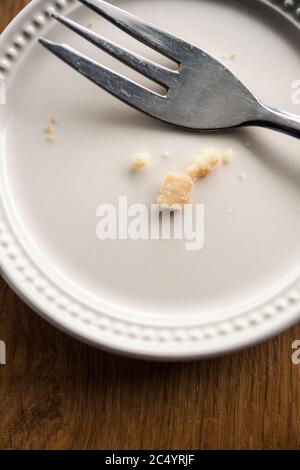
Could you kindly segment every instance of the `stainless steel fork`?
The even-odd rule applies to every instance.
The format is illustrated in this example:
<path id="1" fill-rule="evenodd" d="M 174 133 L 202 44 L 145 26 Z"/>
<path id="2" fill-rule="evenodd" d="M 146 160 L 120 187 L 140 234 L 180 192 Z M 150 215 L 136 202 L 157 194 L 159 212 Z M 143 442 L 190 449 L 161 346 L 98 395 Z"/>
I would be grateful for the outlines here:
<path id="1" fill-rule="evenodd" d="M 253 125 L 270 128 L 300 138 L 300 117 L 266 106 L 247 89 L 235 75 L 222 64 L 199 48 L 172 35 L 121 9 L 102 0 L 77 0 L 130 35 L 178 64 L 178 70 L 172 70 L 129 51 L 67 18 L 53 13 L 52 16 L 76 33 L 104 51 L 166 88 L 164 95 L 154 92 L 120 75 L 79 53 L 67 45 L 55 43 L 41 38 L 40 43 L 70 66 L 105 90 L 129 105 L 153 117 L 168 123 L 193 130 L 219 130 L 248 125 Z"/>

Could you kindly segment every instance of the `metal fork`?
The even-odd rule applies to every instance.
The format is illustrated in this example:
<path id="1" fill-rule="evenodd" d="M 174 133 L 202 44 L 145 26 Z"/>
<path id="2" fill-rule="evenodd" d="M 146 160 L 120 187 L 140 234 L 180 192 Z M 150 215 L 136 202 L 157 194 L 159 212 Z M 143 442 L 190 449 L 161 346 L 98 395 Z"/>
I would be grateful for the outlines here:
<path id="1" fill-rule="evenodd" d="M 135 38 L 178 64 L 178 70 L 172 70 L 129 51 L 67 18 L 53 13 L 52 16 L 73 31 L 104 51 L 165 88 L 165 94 L 159 94 L 136 83 L 88 58 L 66 45 L 62 45 L 40 38 L 41 44 L 81 74 L 127 104 L 153 117 L 168 123 L 193 130 L 219 130 L 248 125 L 253 125 L 270 128 L 300 138 L 300 117 L 266 106 L 247 89 L 235 75 L 222 64 L 199 48 L 172 35 L 121 9 L 102 0 L 78 0 L 83 4 Z"/>

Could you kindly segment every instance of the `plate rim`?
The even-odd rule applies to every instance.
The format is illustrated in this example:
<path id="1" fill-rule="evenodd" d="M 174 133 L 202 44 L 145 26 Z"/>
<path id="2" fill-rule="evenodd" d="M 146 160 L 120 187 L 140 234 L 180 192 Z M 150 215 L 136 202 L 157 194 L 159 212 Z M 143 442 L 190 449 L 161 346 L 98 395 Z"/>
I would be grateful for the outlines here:
<path id="1" fill-rule="evenodd" d="M 169 360 L 180 360 L 206 358 L 240 350 L 260 342 L 276 335 L 298 321 L 300 317 L 300 285 L 298 280 L 290 287 L 273 298 L 257 311 L 248 312 L 237 319 L 217 322 L 200 328 L 199 325 L 169 328 L 161 325 L 148 327 L 134 322 L 123 322 L 118 319 L 111 320 L 100 318 L 100 323 L 96 324 L 89 311 L 76 308 L 76 302 L 73 306 L 66 297 L 47 284 L 48 280 L 36 268 L 32 260 L 26 258 L 9 221 L 9 214 L 5 212 L 5 205 L 2 199 L 2 188 L 0 188 L 0 274 L 23 301 L 45 319 L 67 333 L 97 347 L 122 354 L 146 359 Z M 76 0 L 32 0 L 13 20 L 0 36 L 0 78 L 9 79 L 9 75 L 14 65 L 24 49 L 49 21 L 49 12 L 54 9 L 65 10 L 74 4 Z M 300 29 L 300 8 L 295 4 L 287 9 L 286 2 L 282 1 L 274 3 L 269 0 L 251 0 L 263 3 L 279 12 Z M 98 318 L 104 313 L 97 311 Z"/>

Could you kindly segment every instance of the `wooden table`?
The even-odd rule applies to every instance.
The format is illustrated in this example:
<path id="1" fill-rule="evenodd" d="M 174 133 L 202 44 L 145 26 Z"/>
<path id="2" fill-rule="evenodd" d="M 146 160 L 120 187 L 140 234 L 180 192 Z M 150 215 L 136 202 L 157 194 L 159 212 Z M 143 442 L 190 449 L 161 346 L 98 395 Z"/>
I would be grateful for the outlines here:
<path id="1" fill-rule="evenodd" d="M 5 449 L 215 449 L 269 449 L 300 449 L 300 366 L 291 364 L 292 342 L 300 337 L 300 325 L 271 341 L 241 353 L 218 359 L 194 363 L 166 364 L 149 363 L 117 357 L 94 349 L 70 338 L 49 325 L 34 313 L 0 279 L 0 338 L 7 343 L 7 365 L 0 367 L 0 448 Z M 0 31 L 15 15 L 29 0 L 0 0 Z"/>

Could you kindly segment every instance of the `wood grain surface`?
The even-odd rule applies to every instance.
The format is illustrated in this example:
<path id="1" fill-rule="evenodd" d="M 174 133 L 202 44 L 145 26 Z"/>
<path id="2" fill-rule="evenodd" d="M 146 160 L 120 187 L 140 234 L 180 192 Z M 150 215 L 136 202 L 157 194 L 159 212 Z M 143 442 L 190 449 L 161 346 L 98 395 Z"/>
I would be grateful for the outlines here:
<path id="1" fill-rule="evenodd" d="M 42 320 L 14 294 L 4 281 L 0 279 L 0 338 L 7 344 L 7 364 L 0 366 L 0 449 L 285 449 L 300 449 L 300 366 L 291 364 L 292 342 L 300 337 L 300 325 L 275 339 L 246 351 L 223 358 L 200 362 L 173 364 L 150 363 L 122 358 L 96 350 L 68 337 Z M 0 0 L 0 31 L 9 22 L 28 1 L 24 0 Z"/>

